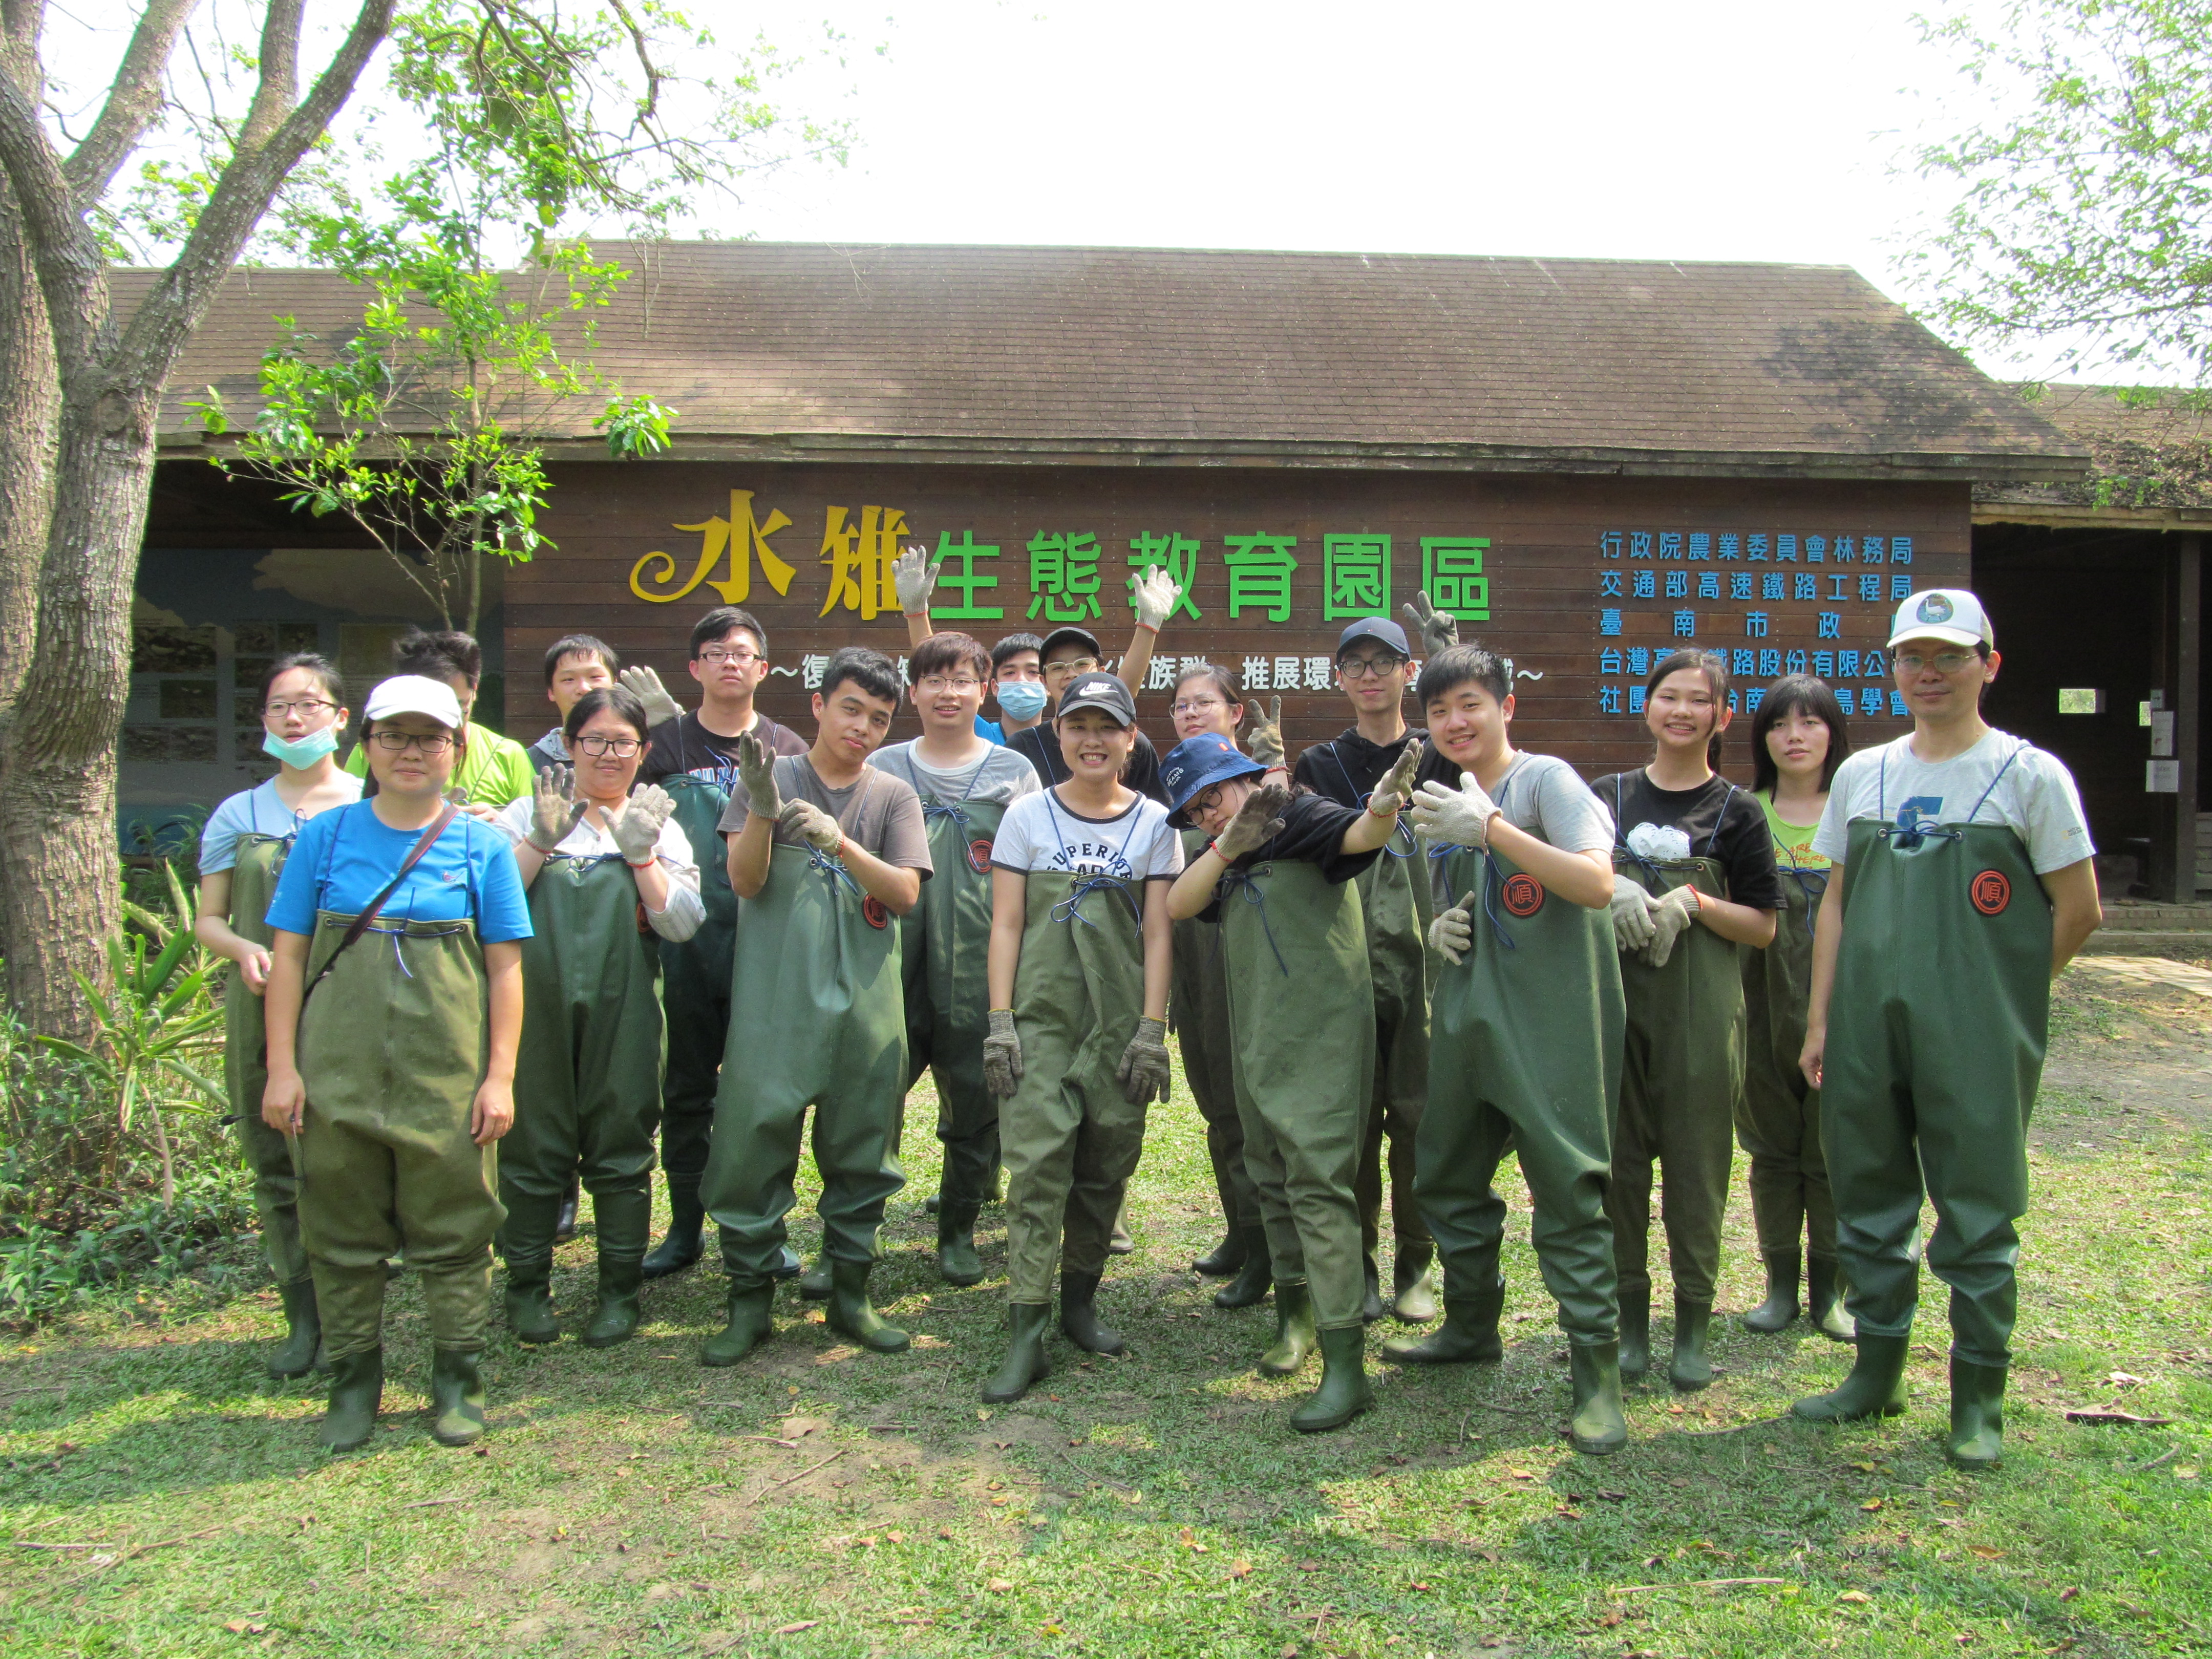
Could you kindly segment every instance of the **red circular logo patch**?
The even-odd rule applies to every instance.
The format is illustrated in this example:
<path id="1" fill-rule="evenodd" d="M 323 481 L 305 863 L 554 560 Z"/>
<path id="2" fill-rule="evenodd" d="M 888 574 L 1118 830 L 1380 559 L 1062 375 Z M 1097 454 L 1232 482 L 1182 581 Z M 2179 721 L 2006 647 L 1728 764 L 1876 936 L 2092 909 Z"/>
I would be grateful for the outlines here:
<path id="1" fill-rule="evenodd" d="M 972 871 L 980 875 L 989 873 L 994 842 L 988 838 L 976 838 L 968 844 L 967 859 Z"/>
<path id="2" fill-rule="evenodd" d="M 891 919 L 888 908 L 879 900 L 872 896 L 863 899 L 861 912 L 865 920 L 872 927 L 880 930 L 887 927 Z"/>
<path id="3" fill-rule="evenodd" d="M 2002 913 L 2008 905 L 2012 892 L 2012 884 L 2008 877 L 2001 871 L 1988 868 L 1976 875 L 1970 884 L 1970 898 L 1976 909 L 1984 915 L 1994 916 Z"/>
<path id="4" fill-rule="evenodd" d="M 1546 890 L 1538 880 L 1527 873 L 1515 873 L 1503 883 L 1502 896 L 1505 909 L 1516 917 L 1524 918 L 1534 915 L 1542 908 L 1546 899 Z"/>

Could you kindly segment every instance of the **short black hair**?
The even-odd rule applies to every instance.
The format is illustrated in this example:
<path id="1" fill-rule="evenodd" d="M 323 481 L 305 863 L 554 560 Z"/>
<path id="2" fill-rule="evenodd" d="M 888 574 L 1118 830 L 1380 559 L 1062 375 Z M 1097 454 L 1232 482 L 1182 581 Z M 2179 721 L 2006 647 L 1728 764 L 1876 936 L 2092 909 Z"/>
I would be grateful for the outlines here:
<path id="1" fill-rule="evenodd" d="M 880 653 L 864 647 L 847 646 L 836 650 L 830 658 L 824 670 L 819 695 L 826 701 L 843 682 L 851 681 L 866 695 L 898 705 L 902 690 L 898 672 L 891 659 Z"/>
<path id="2" fill-rule="evenodd" d="M 548 648 L 544 659 L 544 679 L 549 690 L 562 660 L 571 655 L 596 657 L 610 673 L 619 672 L 620 658 L 613 648 L 595 636 L 586 634 L 572 634 L 559 640 Z"/>
<path id="3" fill-rule="evenodd" d="M 1788 675 L 1774 682 L 1765 691 L 1750 727 L 1754 791 L 1773 792 L 1778 785 L 1778 767 L 1767 747 L 1767 735 L 1784 714 L 1801 711 L 1822 722 L 1829 730 L 1829 743 L 1820 780 L 1822 793 L 1829 789 L 1837 769 L 1851 749 L 1846 720 L 1836 696 L 1825 680 L 1808 675 Z"/>
<path id="4" fill-rule="evenodd" d="M 483 672 L 483 653 L 479 643 L 471 635 L 457 630 L 427 631 L 412 626 L 395 641 L 392 647 L 394 672 L 439 678 L 458 675 L 472 689 L 480 684 Z"/>
<path id="5" fill-rule="evenodd" d="M 338 668 L 319 653 L 295 653 L 277 658 L 262 676 L 255 706 L 264 705 L 277 678 L 294 670 L 306 671 L 314 678 L 326 696 L 334 702 L 343 707 L 345 702 L 343 685 Z"/>
<path id="6" fill-rule="evenodd" d="M 1510 670 L 1505 660 L 1480 645 L 1461 645 L 1436 653 L 1425 661 L 1415 685 L 1416 701 L 1424 710 L 1464 684 L 1475 683 L 1502 703 L 1511 692 Z"/>
<path id="7" fill-rule="evenodd" d="M 563 738 L 572 745 L 588 720 L 602 711 L 609 711 L 634 728 L 641 741 L 650 738 L 648 715 L 640 697 L 627 689 L 618 685 L 591 689 L 578 698 L 562 723 Z"/>
<path id="8" fill-rule="evenodd" d="M 692 627 L 689 657 L 696 661 L 706 646 L 721 640 L 734 629 L 743 629 L 752 635 L 757 652 L 765 657 L 769 647 L 763 627 L 751 613 L 740 607 L 731 605 L 714 608 L 701 617 Z"/>
<path id="9" fill-rule="evenodd" d="M 980 642 L 964 633 L 939 631 L 915 646 L 908 664 L 908 679 L 917 682 L 928 675 L 950 673 L 955 668 L 966 667 L 981 678 L 988 678 L 989 671 L 988 654 Z"/>
<path id="10" fill-rule="evenodd" d="M 989 655 L 993 675 L 1011 658 L 1024 651 L 1042 653 L 1042 639 L 1032 633 L 1020 632 L 1004 636 L 992 647 Z"/>

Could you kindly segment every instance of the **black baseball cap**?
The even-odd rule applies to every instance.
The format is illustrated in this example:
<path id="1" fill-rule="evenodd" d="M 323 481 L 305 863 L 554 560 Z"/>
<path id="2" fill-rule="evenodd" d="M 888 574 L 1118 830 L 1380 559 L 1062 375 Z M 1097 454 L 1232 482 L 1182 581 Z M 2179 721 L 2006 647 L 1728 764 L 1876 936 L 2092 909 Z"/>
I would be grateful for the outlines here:
<path id="1" fill-rule="evenodd" d="M 1116 677 L 1097 671 L 1079 676 L 1063 695 L 1054 717 L 1060 720 L 1082 708 L 1097 708 L 1109 713 L 1124 728 L 1133 727 L 1137 720 L 1133 695 L 1126 684 Z"/>
<path id="2" fill-rule="evenodd" d="M 1094 659 L 1103 662 L 1105 654 L 1098 638 L 1087 629 L 1076 626 L 1066 625 L 1055 629 L 1045 636 L 1039 648 L 1040 665 L 1049 659 L 1055 647 L 1062 644 L 1073 643 L 1081 644 Z"/>
<path id="3" fill-rule="evenodd" d="M 1410 658 L 1412 654 L 1405 631 L 1397 623 L 1383 617 L 1370 617 L 1353 621 L 1340 634 L 1334 655 L 1340 659 L 1354 642 L 1362 639 L 1374 639 L 1385 644 L 1402 657 Z"/>

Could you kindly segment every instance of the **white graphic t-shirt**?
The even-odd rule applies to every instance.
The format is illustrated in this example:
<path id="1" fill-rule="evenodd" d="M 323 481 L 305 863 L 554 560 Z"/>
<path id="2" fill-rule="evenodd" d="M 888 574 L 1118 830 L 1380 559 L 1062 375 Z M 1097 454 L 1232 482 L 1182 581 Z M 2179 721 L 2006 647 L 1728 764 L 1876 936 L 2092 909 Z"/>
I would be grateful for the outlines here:
<path id="1" fill-rule="evenodd" d="M 1103 822 L 1079 816 L 1060 799 L 1057 788 L 1048 788 L 1018 800 L 1008 809 L 992 848 L 993 866 L 1021 873 L 1052 872 L 1108 875 L 1127 881 L 1172 880 L 1184 867 L 1180 836 L 1169 826 L 1167 808 L 1142 794 L 1122 813 Z"/>

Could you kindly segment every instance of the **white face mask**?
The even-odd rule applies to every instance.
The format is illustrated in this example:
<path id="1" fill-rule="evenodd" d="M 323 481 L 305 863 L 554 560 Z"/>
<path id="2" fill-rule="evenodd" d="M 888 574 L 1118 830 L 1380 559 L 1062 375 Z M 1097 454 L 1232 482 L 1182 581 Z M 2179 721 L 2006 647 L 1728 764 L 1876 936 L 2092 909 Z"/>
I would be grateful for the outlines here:
<path id="1" fill-rule="evenodd" d="M 339 738 L 334 726 L 306 735 L 296 740 L 288 740 L 273 732 L 265 732 L 262 746 L 265 753 L 297 769 L 305 769 L 335 751 Z"/>
<path id="2" fill-rule="evenodd" d="M 1000 682 L 993 689 L 997 703 L 1006 716 L 1018 720 L 1030 720 L 1042 714 L 1048 702 L 1048 693 L 1041 683 L 1024 681 Z"/>

